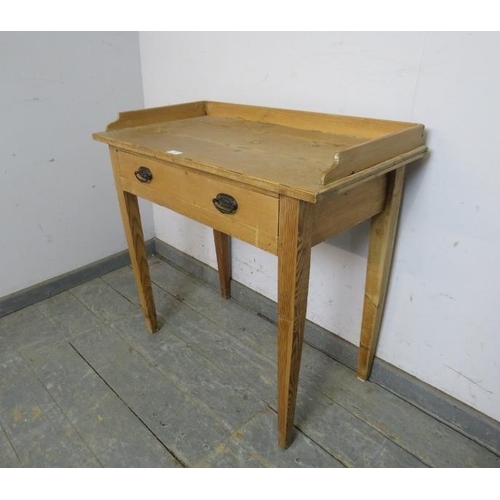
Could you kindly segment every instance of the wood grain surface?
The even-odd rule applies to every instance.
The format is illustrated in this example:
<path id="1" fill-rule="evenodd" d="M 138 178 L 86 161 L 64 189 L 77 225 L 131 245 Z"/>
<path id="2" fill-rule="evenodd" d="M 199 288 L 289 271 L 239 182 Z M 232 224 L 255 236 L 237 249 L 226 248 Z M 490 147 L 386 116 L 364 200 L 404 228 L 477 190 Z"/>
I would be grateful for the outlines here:
<path id="1" fill-rule="evenodd" d="M 223 298 L 227 299 L 231 297 L 230 285 L 231 279 L 231 239 L 229 235 L 216 230 L 213 231 L 217 260 L 221 294 Z"/>
<path id="2" fill-rule="evenodd" d="M 364 300 L 363 315 L 358 362 L 358 378 L 365 380 L 369 377 L 372 366 L 379 335 L 387 290 L 400 207 L 402 197 L 405 169 L 404 167 L 387 174 L 388 178 L 387 197 L 384 210 L 372 219 L 370 237 Z"/>
<path id="3" fill-rule="evenodd" d="M 252 106 L 203 101 L 194 103 L 122 113 L 119 120 L 109 125 L 107 131 L 94 134 L 95 139 L 128 151 L 172 162 L 195 170 L 220 176 L 277 194 L 282 194 L 314 203 L 319 194 L 328 190 L 331 186 L 399 155 L 410 155 L 409 161 L 413 161 L 411 153 L 424 145 L 424 127 L 420 124 Z"/>
<path id="4" fill-rule="evenodd" d="M 278 442 L 282 448 L 287 448 L 291 443 L 293 436 L 293 426 L 305 322 L 309 281 L 312 227 L 312 205 L 292 198 L 282 197 L 280 203 L 280 218 L 278 256 Z"/>
<path id="5" fill-rule="evenodd" d="M 123 190 L 119 174 L 119 162 L 115 148 L 110 147 L 110 154 L 113 167 L 118 198 L 121 213 L 130 256 L 142 308 L 145 318 L 148 330 L 153 334 L 158 328 L 156 311 L 149 272 L 146 248 L 144 242 L 144 238 L 137 196 Z"/>
<path id="6" fill-rule="evenodd" d="M 118 156 L 120 178 L 118 180 L 124 190 L 152 201 L 224 233 L 238 238 L 271 253 L 277 254 L 278 209 L 279 201 L 276 195 L 264 194 L 229 180 L 204 173 L 183 168 L 171 163 L 165 163 L 119 151 Z M 223 214 L 214 207 L 213 200 L 220 193 L 228 194 L 235 198 L 238 204 L 237 212 L 231 214 Z M 151 182 L 142 183 L 137 180 L 134 173 L 140 166 L 146 166 L 152 172 L 153 178 Z"/>

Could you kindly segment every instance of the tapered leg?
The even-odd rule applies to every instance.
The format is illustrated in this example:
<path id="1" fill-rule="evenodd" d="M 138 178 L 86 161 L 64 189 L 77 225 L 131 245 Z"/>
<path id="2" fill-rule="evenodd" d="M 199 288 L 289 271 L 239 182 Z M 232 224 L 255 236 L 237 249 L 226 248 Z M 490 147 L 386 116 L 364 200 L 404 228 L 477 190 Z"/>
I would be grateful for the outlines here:
<path id="1" fill-rule="evenodd" d="M 284 450 L 290 445 L 293 438 L 293 425 L 301 356 L 306 313 L 309 278 L 311 247 L 312 223 L 312 206 L 304 202 L 283 196 L 280 200 L 278 261 L 278 442 Z"/>
<path id="2" fill-rule="evenodd" d="M 230 298 L 231 294 L 230 288 L 231 274 L 231 241 L 230 236 L 214 229 L 213 231 L 215 244 L 218 267 L 221 293 L 222 297 L 226 299 Z"/>
<path id="3" fill-rule="evenodd" d="M 142 308 L 145 318 L 147 329 L 153 334 L 157 329 L 157 320 L 156 311 L 152 289 L 147 258 L 147 253 L 145 245 L 137 196 L 123 191 L 117 173 L 118 166 L 117 161 L 116 154 L 112 148 L 110 148 L 112 162 L 115 173 L 115 178 L 119 203 L 132 266 Z"/>
<path id="4" fill-rule="evenodd" d="M 370 238 L 365 291 L 357 376 L 362 380 L 367 380 L 370 375 L 378 340 L 385 301 L 392 258 L 403 188 L 405 166 L 389 173 L 386 203 L 382 212 L 374 217 L 371 223 Z"/>

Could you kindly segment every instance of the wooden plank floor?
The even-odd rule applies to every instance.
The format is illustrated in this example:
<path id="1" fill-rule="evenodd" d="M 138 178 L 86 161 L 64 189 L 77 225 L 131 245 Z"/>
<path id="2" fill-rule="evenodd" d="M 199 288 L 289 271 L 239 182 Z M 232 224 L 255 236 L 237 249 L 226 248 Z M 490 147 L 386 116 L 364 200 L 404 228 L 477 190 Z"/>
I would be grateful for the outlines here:
<path id="1" fill-rule="evenodd" d="M 352 371 L 309 346 L 304 347 L 296 420 L 297 436 L 291 448 L 283 452 L 276 443 L 276 356 L 275 325 L 233 300 L 223 300 L 215 290 L 155 257 L 150 260 L 161 330 L 154 336 L 146 332 L 129 266 L 0 319 L 0 467 L 440 467 L 500 467 L 500 457 L 375 384 L 359 382 Z"/>

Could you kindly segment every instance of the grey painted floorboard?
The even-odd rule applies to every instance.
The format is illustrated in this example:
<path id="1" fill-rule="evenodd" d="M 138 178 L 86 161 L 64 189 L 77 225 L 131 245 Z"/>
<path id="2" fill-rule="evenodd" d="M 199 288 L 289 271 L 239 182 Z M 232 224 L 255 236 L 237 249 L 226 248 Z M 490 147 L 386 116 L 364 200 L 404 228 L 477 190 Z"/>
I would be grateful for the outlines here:
<path id="1" fill-rule="evenodd" d="M 221 423 L 231 431 L 236 430 L 267 404 L 254 396 L 247 386 L 238 382 L 207 359 L 197 353 L 191 346 L 165 327 L 160 330 L 159 335 L 145 335 L 141 334 L 143 322 L 142 312 L 138 313 L 112 325 L 116 332 L 136 349 L 166 377 L 185 392 L 190 394 L 209 407 Z"/>
<path id="2" fill-rule="evenodd" d="M 227 330 L 198 311 L 194 304 L 201 304 L 197 291 L 200 287 L 208 289 L 195 280 L 189 280 L 187 276 L 172 268 L 168 269 L 166 265 L 160 261 L 151 266 L 154 279 L 158 285 L 168 286 L 175 296 L 165 295 L 162 300 L 170 312 L 163 326 L 173 331 L 196 351 L 241 383 L 249 383 L 248 389 L 256 391 L 256 395 L 275 408 L 276 365 L 274 361 L 263 354 L 257 352 L 229 333 L 230 324 L 225 324 Z M 417 467 L 424 466 L 421 462 L 387 438 L 331 400 L 325 403 L 326 396 L 313 391 L 316 396 L 315 400 L 323 409 L 327 408 L 330 419 L 343 422 L 345 439 L 333 442 L 341 446 L 341 449 L 328 448 L 328 452 L 349 465 L 394 467 L 398 466 Z M 199 305 L 205 311 L 218 311 L 223 304 L 233 308 L 233 303 L 221 299 L 217 305 L 218 298 L 213 295 L 212 307 Z M 355 442 L 366 447 L 365 461 L 357 462 L 355 455 L 358 450 L 351 445 Z M 235 314 L 245 311 L 234 311 L 230 316 L 238 326 Z M 379 453 L 382 447 L 387 453 Z M 163 280 L 158 277 L 167 275 Z M 249 332 L 239 329 L 244 334 Z"/>
<path id="3" fill-rule="evenodd" d="M 39 353 L 29 353 L 29 364 L 73 426 L 99 461 L 105 467 L 175 467 L 180 465 L 169 452 L 143 424 L 139 421 L 135 415 L 117 395 L 110 391 L 108 386 L 67 342 Z"/>
<path id="4" fill-rule="evenodd" d="M 195 467 L 212 468 L 261 468 L 265 466 L 248 450 L 229 437 L 227 440 L 219 444 L 216 450 L 208 455 L 205 459 L 195 465 Z"/>
<path id="5" fill-rule="evenodd" d="M 15 451 L 8 439 L 3 427 L 0 426 L 0 468 L 18 468 L 22 466 L 21 462 L 17 456 Z"/>
<path id="6" fill-rule="evenodd" d="M 379 386 L 368 382 L 363 383 L 355 379 L 352 371 L 339 363 L 332 365 L 331 359 L 308 346 L 304 349 L 303 360 L 303 378 L 307 386 L 312 386 L 367 423 L 430 466 L 435 467 L 500 467 L 500 458 L 475 442 Z"/>
<path id="7" fill-rule="evenodd" d="M 500 467 L 498 456 L 376 384 L 359 382 L 352 371 L 316 349 L 305 345 L 296 418 L 296 437 L 291 447 L 283 452 L 276 443 L 276 325 L 233 300 L 223 300 L 215 290 L 155 257 L 149 260 L 161 328 L 155 336 L 146 332 L 130 266 L 120 269 L 0 319 L 0 467 L 89 467 L 173 467 L 180 466 L 196 467 Z"/>
<path id="8" fill-rule="evenodd" d="M 84 326 L 87 322 L 84 314 L 78 314 L 78 307 L 84 308 L 66 293 L 53 299 L 48 299 L 51 305 L 57 304 L 58 308 L 50 307 L 43 307 L 48 319 L 43 316 L 35 308 L 10 318 L 11 329 L 14 324 L 19 335 L 12 335 L 10 339 L 17 352 L 9 354 L 9 359 L 23 364 L 18 352 L 33 374 L 44 387 L 54 402 L 103 467 L 170 467 L 180 465 L 159 441 L 144 426 L 128 408 L 83 360 L 68 342 L 75 340 L 79 334 L 85 335 Z M 61 311 L 66 306 L 75 316 L 66 315 L 72 329 L 62 330 L 57 329 L 61 324 Z M 84 319 L 80 327 L 76 327 L 75 318 Z M 50 323 L 50 312 L 53 312 L 56 326 Z M 42 411 L 34 410 L 36 414 Z"/>
<path id="9" fill-rule="evenodd" d="M 115 320 L 123 317 L 135 311 L 138 307 L 133 304 L 115 291 L 100 278 L 97 278 L 89 282 L 71 290 L 71 294 L 73 295 L 81 302 L 104 323 L 109 323 Z"/>
<path id="10" fill-rule="evenodd" d="M 304 349 L 301 377 L 301 384 L 318 390 L 364 421 L 430 466 L 437 467 L 500 467 L 500 458 L 483 447 L 377 385 L 369 382 L 361 383 L 355 379 L 352 371 L 318 351 L 306 345 Z M 168 265 L 163 265 L 160 263 L 152 265 L 153 279 L 160 285 L 216 323 L 222 326 L 240 340 L 274 361 L 276 354 L 276 326 L 264 320 L 253 312 L 235 302 L 222 299 L 218 293 L 207 286 L 199 286 L 197 280 Z"/>
<path id="11" fill-rule="evenodd" d="M 130 266 L 125 266 L 101 277 L 102 280 L 116 290 L 130 302 L 139 306 L 139 300 L 134 280 L 132 274 L 132 270 Z M 158 259 L 153 257 L 149 259 L 150 267 L 152 266 L 152 263 L 157 261 Z"/>
<path id="12" fill-rule="evenodd" d="M 82 306 L 75 296 L 70 293 L 61 293 L 36 305 L 43 315 L 49 319 L 51 323 L 67 336 L 71 337 L 80 333 L 88 331 L 93 328 L 98 328 L 100 324 L 96 316 L 89 310 Z"/>
<path id="13" fill-rule="evenodd" d="M 13 348 L 2 350 L 0 364 L 0 379 L 2 383 L 2 389 L 0 393 L 0 421 L 9 441 L 23 465 L 27 467 L 101 467 L 97 459 L 40 382 L 31 371 L 26 362 Z"/>
<path id="14" fill-rule="evenodd" d="M 169 450 L 176 457 L 183 463 L 192 463 L 200 459 L 226 438 L 229 432 L 208 408 L 188 394 L 182 391 L 171 382 L 139 353 L 110 329 L 104 327 L 102 331 L 93 331 L 89 336 L 93 340 L 78 338 L 73 345 L 83 357 L 145 424 Z"/>
<path id="15" fill-rule="evenodd" d="M 493 452 L 496 456 L 500 456 L 500 423 L 441 391 L 421 381 L 379 358 L 375 358 L 370 381 L 393 393 L 410 404 Z M 305 343 L 318 350 L 352 370 L 356 371 L 358 348 L 340 337 L 309 321 L 305 323 Z M 213 289 L 219 290 L 218 274 L 216 270 L 157 239 L 155 239 L 155 251 L 162 260 L 190 275 L 199 279 Z M 277 303 L 234 280 L 231 285 L 231 293 L 233 300 L 242 304 L 253 312 L 277 322 Z"/>
<path id="16" fill-rule="evenodd" d="M 276 444 L 276 412 L 267 407 L 235 433 L 231 439 L 250 451 L 252 456 L 257 458 L 260 463 L 267 467 L 304 467 L 333 468 L 344 467 L 341 463 L 301 432 L 297 432 L 293 442 L 285 454 Z"/>

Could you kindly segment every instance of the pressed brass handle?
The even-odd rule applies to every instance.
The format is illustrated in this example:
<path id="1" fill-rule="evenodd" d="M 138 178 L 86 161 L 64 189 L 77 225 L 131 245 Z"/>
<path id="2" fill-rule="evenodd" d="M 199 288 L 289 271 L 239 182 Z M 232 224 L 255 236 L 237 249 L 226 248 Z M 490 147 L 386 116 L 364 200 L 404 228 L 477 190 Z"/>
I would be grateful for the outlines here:
<path id="1" fill-rule="evenodd" d="M 153 175 L 150 169 L 146 167 L 142 166 L 140 166 L 134 173 L 135 176 L 140 182 L 145 183 L 149 182 L 153 179 Z"/>
<path id="2" fill-rule="evenodd" d="M 212 201 L 214 205 L 217 210 L 224 214 L 231 214 L 236 212 L 238 208 L 238 204 L 235 198 L 227 194 L 223 193 L 219 193 Z"/>

